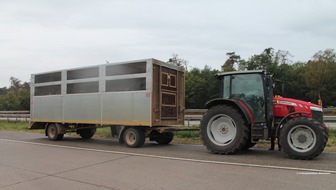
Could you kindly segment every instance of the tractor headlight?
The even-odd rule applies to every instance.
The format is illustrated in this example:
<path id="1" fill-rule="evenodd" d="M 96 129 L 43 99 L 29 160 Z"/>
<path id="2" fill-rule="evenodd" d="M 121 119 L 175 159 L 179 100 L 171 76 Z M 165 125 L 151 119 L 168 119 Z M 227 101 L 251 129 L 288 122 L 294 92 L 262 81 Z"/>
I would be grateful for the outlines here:
<path id="1" fill-rule="evenodd" d="M 279 101 L 276 103 L 289 106 L 297 106 L 297 104 L 293 102 L 285 101 Z"/>
<path id="2" fill-rule="evenodd" d="M 319 121 L 322 125 L 324 121 L 323 120 L 323 109 L 321 107 L 315 106 L 310 106 L 311 111 L 312 113 L 312 117 L 318 121 Z"/>
<path id="3" fill-rule="evenodd" d="M 323 112 L 323 109 L 321 107 L 311 106 L 310 105 L 310 109 L 313 111 L 318 111 Z"/>

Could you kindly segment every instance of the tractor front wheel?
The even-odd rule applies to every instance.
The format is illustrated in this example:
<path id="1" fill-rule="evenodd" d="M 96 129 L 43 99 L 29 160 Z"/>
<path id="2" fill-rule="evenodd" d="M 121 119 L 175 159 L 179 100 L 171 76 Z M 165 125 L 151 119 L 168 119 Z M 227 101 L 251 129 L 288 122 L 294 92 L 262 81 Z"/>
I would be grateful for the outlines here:
<path id="1" fill-rule="evenodd" d="M 290 120 L 285 124 L 281 130 L 280 137 L 280 143 L 284 151 L 290 158 L 297 159 L 307 160 L 312 159 L 320 154 L 324 149 L 326 145 L 328 138 L 328 133 L 326 129 L 317 121 L 311 118 L 305 117 L 299 117 Z"/>

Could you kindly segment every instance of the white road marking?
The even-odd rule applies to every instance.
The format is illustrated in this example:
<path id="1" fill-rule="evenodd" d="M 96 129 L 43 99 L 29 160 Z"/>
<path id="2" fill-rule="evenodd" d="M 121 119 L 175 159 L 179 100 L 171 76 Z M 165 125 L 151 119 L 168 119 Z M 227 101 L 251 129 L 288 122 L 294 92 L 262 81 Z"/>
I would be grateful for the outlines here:
<path id="1" fill-rule="evenodd" d="M 24 141 L 5 139 L 0 139 L 0 141 L 9 142 L 28 144 L 35 145 L 54 147 L 58 148 L 62 148 L 78 150 L 93 151 L 93 152 L 108 153 L 119 154 L 133 156 L 145 157 L 163 159 L 172 160 L 185 161 L 201 163 L 218 164 L 225 165 L 240 166 L 253 167 L 260 168 L 277 169 L 288 170 L 297 171 L 312 172 L 323 173 L 336 174 L 336 171 L 330 170 L 325 170 L 313 169 L 305 168 L 285 167 L 279 166 L 265 165 L 249 164 L 241 163 L 229 162 L 215 161 L 203 160 L 193 159 L 174 157 L 161 156 L 145 154 L 133 153 L 117 151 L 102 150 L 96 149 L 84 148 L 68 146 L 57 145 L 38 143 Z"/>

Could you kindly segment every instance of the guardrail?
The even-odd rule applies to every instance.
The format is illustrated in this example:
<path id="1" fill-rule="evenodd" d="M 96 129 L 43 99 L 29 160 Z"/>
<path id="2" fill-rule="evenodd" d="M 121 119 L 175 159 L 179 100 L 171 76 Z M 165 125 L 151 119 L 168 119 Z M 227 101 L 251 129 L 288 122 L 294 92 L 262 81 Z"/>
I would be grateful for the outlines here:
<path id="1" fill-rule="evenodd" d="M 16 121 L 23 120 L 27 122 L 30 118 L 30 112 L 28 111 L 0 111 L 0 119 L 6 119 L 7 121 L 14 120 Z"/>
<path id="2" fill-rule="evenodd" d="M 202 117 L 202 115 L 208 110 L 204 109 L 186 109 L 185 112 L 185 116 L 186 124 L 188 127 L 195 124 L 195 123 L 200 121 Z M 324 115 L 324 122 L 329 123 L 336 123 L 336 108 L 324 108 L 324 112 L 326 113 L 330 113 L 333 115 Z"/>
<path id="3" fill-rule="evenodd" d="M 203 115 L 207 110 L 208 109 L 185 109 L 185 115 Z M 336 108 L 323 108 L 323 112 L 328 115 L 335 116 L 336 116 Z"/>
<path id="4" fill-rule="evenodd" d="M 326 112 L 336 112 L 336 108 L 323 108 L 323 111 Z"/>
<path id="5" fill-rule="evenodd" d="M 0 111 L 0 118 L 8 120 L 7 121 L 11 120 L 20 121 L 18 120 L 23 120 L 27 122 L 30 118 L 30 112 L 28 111 Z M 205 109 L 186 109 L 185 112 L 185 119 L 187 123 L 187 127 L 188 126 L 192 125 L 192 122 L 198 122 L 201 120 L 202 116 L 207 110 Z M 327 122 L 333 123 L 336 122 L 336 116 L 332 116 L 326 115 L 324 117 L 324 121 Z M 333 108 L 327 108 L 330 109 L 335 109 Z"/>

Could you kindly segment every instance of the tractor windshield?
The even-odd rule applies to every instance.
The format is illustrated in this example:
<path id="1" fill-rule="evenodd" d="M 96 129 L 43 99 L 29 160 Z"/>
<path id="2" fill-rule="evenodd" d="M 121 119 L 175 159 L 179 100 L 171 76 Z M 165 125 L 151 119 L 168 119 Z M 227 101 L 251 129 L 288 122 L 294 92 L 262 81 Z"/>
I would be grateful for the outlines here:
<path id="1" fill-rule="evenodd" d="M 244 102 L 251 110 L 254 117 L 255 122 L 265 122 L 265 97 L 263 81 L 261 74 L 241 74 L 239 75 L 229 75 L 224 77 L 223 80 L 224 84 L 223 88 L 223 92 L 224 98 L 233 99 L 238 99 Z"/>

